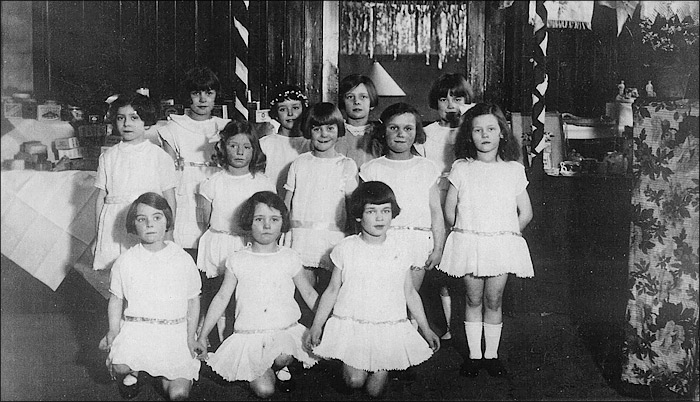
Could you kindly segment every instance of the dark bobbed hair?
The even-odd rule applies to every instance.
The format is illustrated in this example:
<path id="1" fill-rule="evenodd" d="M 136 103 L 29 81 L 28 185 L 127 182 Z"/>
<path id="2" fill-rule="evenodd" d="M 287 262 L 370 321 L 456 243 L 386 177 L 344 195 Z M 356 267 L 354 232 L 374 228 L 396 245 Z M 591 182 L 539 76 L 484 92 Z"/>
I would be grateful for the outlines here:
<path id="1" fill-rule="evenodd" d="M 372 80 L 367 76 L 359 74 L 352 74 L 345 77 L 339 84 L 338 101 L 338 106 L 340 110 L 345 110 L 345 105 L 344 98 L 347 93 L 351 91 L 359 85 L 364 84 L 368 92 L 370 100 L 370 107 L 377 107 L 379 104 L 379 97 L 375 86 Z"/>
<path id="2" fill-rule="evenodd" d="M 461 96 L 465 98 L 465 103 L 471 103 L 474 98 L 474 92 L 471 86 L 463 75 L 459 73 L 447 73 L 438 78 L 434 83 L 429 93 L 428 99 L 430 108 L 437 109 L 437 104 L 439 99 L 447 96 L 450 91 L 453 96 Z"/>
<path id="3" fill-rule="evenodd" d="M 269 101 L 269 106 L 270 110 L 269 114 L 271 118 L 278 119 L 277 104 L 287 100 L 297 100 L 301 102 L 302 106 L 302 116 L 309 106 L 308 98 L 297 85 L 285 85 L 278 90 Z"/>
<path id="4" fill-rule="evenodd" d="M 386 125 L 390 119 L 398 115 L 405 114 L 413 114 L 416 122 L 416 131 L 414 143 L 423 144 L 426 140 L 426 135 L 423 129 L 422 117 L 416 108 L 409 104 L 401 102 L 389 106 L 381 113 L 380 120 L 381 124 L 376 132 L 376 138 L 382 145 L 383 150 L 381 154 L 386 155 L 388 151 L 388 148 L 386 142 Z M 410 151 L 415 155 L 419 155 L 413 146 Z"/>
<path id="5" fill-rule="evenodd" d="M 155 103 L 147 96 L 134 92 L 129 92 L 124 94 L 120 94 L 109 106 L 107 114 L 107 121 L 115 125 L 116 123 L 116 117 L 119 109 L 129 105 L 136 111 L 138 115 L 144 122 L 145 126 L 152 126 L 156 124 L 157 120 L 157 112 Z"/>
<path id="6" fill-rule="evenodd" d="M 200 91 L 215 90 L 217 93 L 217 98 L 221 91 L 221 83 L 217 76 L 209 67 L 203 66 L 197 66 L 187 71 L 185 78 L 182 83 L 183 92 L 182 97 L 187 103 L 191 100 L 190 93 L 194 91 Z"/>
<path id="7" fill-rule="evenodd" d="M 148 192 L 141 195 L 134 201 L 133 201 L 128 210 L 126 220 L 126 225 L 127 233 L 133 234 L 137 234 L 135 223 L 137 211 L 137 205 L 142 204 L 147 205 L 155 209 L 162 211 L 166 218 L 166 231 L 172 230 L 174 224 L 173 217 L 173 213 L 171 207 L 166 199 L 162 195 L 152 192 Z"/>
<path id="8" fill-rule="evenodd" d="M 493 115 L 497 119 L 501 132 L 502 137 L 499 142 L 498 155 L 503 161 L 515 161 L 519 160 L 520 154 L 520 148 L 514 136 L 503 111 L 499 106 L 493 103 L 488 102 L 486 103 L 478 103 L 464 114 L 465 119 L 459 129 L 456 140 L 455 147 L 455 155 L 457 159 L 467 158 L 476 159 L 477 153 L 478 152 L 472 138 L 473 122 L 476 117 L 484 115 Z"/>
<path id="9" fill-rule="evenodd" d="M 248 138 L 252 147 L 252 157 L 248 168 L 254 177 L 257 172 L 264 172 L 266 167 L 266 156 L 262 150 L 260 145 L 258 136 L 253 134 L 251 124 L 244 120 L 235 119 L 226 124 L 220 133 L 220 139 L 215 148 L 218 165 L 225 169 L 228 165 L 227 148 L 226 146 L 228 139 L 238 134 L 245 134 Z"/>
<path id="10" fill-rule="evenodd" d="M 311 139 L 311 129 L 316 126 L 337 124 L 338 132 L 338 137 L 341 137 L 345 135 L 345 126 L 342 114 L 335 104 L 328 102 L 321 102 L 315 104 L 310 107 L 307 115 L 304 120 L 302 133 L 303 133 L 304 138 Z"/>
<path id="11" fill-rule="evenodd" d="M 390 186 L 383 182 L 377 181 L 368 181 L 366 182 L 361 182 L 353 193 L 350 198 L 350 206 L 349 208 L 351 216 L 355 219 L 360 219 L 364 212 L 366 204 L 379 205 L 387 203 L 391 203 L 392 213 L 392 218 L 398 216 L 401 210 L 396 200 L 396 196 Z"/>
<path id="12" fill-rule="evenodd" d="M 239 218 L 239 226 L 244 230 L 249 232 L 251 231 L 256 207 L 259 204 L 263 204 L 273 209 L 277 209 L 282 214 L 282 223 L 281 232 L 284 233 L 288 232 L 290 228 L 290 223 L 289 212 L 283 200 L 276 193 L 269 191 L 260 191 L 252 195 L 249 199 L 245 201 L 241 207 Z"/>

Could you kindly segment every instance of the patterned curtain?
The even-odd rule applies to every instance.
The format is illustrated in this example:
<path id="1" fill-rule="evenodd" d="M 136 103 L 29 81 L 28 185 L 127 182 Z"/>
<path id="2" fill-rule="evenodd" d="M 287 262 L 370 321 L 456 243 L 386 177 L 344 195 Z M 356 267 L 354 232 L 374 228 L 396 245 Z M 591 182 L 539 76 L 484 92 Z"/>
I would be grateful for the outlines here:
<path id="1" fill-rule="evenodd" d="M 637 180 L 631 196 L 633 207 L 629 256 L 629 297 L 626 316 L 627 321 L 623 356 L 622 379 L 632 384 L 664 387 L 691 400 L 698 400 L 698 317 L 699 167 L 699 155 L 698 100 L 670 102 L 655 102 L 640 108 L 638 120 L 634 128 L 635 143 L 633 171 Z"/>
<path id="2" fill-rule="evenodd" d="M 340 35 L 340 53 L 348 55 L 357 54 L 367 54 L 370 58 L 377 54 L 389 54 L 395 57 L 399 54 L 425 54 L 427 65 L 431 54 L 437 54 L 440 68 L 447 55 L 459 59 L 464 56 L 467 43 L 468 21 L 468 2 L 440 1 L 412 1 L 378 2 L 341 1 L 340 17 L 342 29 Z"/>

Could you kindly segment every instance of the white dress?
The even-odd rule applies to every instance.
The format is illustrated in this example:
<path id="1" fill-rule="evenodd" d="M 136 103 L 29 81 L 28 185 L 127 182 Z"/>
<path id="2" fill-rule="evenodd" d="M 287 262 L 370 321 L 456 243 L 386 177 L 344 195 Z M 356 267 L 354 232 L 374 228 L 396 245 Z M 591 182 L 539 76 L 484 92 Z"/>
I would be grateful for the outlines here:
<path id="1" fill-rule="evenodd" d="M 252 381 L 259 377 L 267 370 L 271 368 L 275 359 L 281 354 L 292 355 L 307 368 L 313 366 L 319 359 L 308 354 L 302 346 L 302 337 L 307 328 L 298 322 L 301 316 L 301 312 L 294 298 L 295 286 L 293 279 L 303 268 L 298 254 L 289 248 L 281 247 L 275 253 L 254 253 L 248 246 L 231 255 L 226 263 L 227 275 L 235 275 L 238 281 L 235 292 L 235 313 L 234 332 L 222 342 L 217 351 L 208 355 L 207 364 L 227 381 Z"/>
<path id="2" fill-rule="evenodd" d="M 174 232 L 174 241 L 185 248 L 197 248 L 199 239 L 203 232 L 204 218 L 202 209 L 197 204 L 196 194 L 200 183 L 221 169 L 212 163 L 212 157 L 215 153 L 215 143 L 219 141 L 219 133 L 230 120 L 212 116 L 209 120 L 197 121 L 192 119 L 188 116 L 171 114 L 168 118 L 168 123 L 157 130 L 161 139 L 169 144 L 184 161 L 185 166 L 182 171 L 178 171 L 178 185 L 176 192 L 177 211 Z"/>
<path id="3" fill-rule="evenodd" d="M 274 133 L 266 135 L 260 138 L 260 145 L 267 158 L 266 168 L 265 173 L 270 179 L 277 189 L 277 193 L 283 196 L 283 190 L 290 164 L 301 154 L 310 151 L 310 140 L 303 137 L 290 137 Z"/>
<path id="4" fill-rule="evenodd" d="M 440 190 L 445 193 L 449 187 L 449 182 L 447 178 L 455 158 L 454 147 L 459 127 L 453 128 L 441 126 L 437 121 L 425 127 L 426 140 L 424 144 L 416 144 L 415 147 L 421 155 L 435 162 L 441 172 Z"/>
<path id="5" fill-rule="evenodd" d="M 105 151 L 99 158 L 95 187 L 106 191 L 105 203 L 99 217 L 98 228 L 93 265 L 94 270 L 108 269 L 119 255 L 130 248 L 138 242 L 137 237 L 126 232 L 126 215 L 131 203 L 143 193 L 150 192 L 161 194 L 166 190 L 174 188 L 177 184 L 176 172 L 171 157 L 158 146 L 147 140 L 135 145 L 121 142 Z"/>
<path id="6" fill-rule="evenodd" d="M 432 355 L 433 351 L 407 318 L 407 308 L 404 287 L 411 263 L 407 251 L 410 246 L 401 242 L 389 233 L 385 242 L 378 245 L 366 243 L 358 234 L 349 236 L 336 246 L 331 255 L 334 265 L 342 272 L 342 283 L 332 314 L 326 322 L 320 343 L 312 350 L 315 355 L 329 359 L 337 359 L 354 368 L 371 372 L 382 370 L 403 370 L 428 360 Z"/>
<path id="7" fill-rule="evenodd" d="M 423 267 L 434 247 L 429 199 L 430 188 L 437 183 L 440 177 L 440 172 L 435 163 L 425 157 L 415 156 L 406 160 L 393 160 L 383 156 L 362 165 L 359 175 L 362 181 L 380 181 L 386 183 L 394 192 L 401 211 L 392 221 L 390 232 L 394 232 L 403 241 L 411 245 L 412 266 Z"/>
<path id="8" fill-rule="evenodd" d="M 193 259 L 180 246 L 167 240 L 166 247 L 158 252 L 152 252 L 138 244 L 127 251 L 118 258 L 111 271 L 110 293 L 126 301 L 126 305 L 120 331 L 114 340 L 108 358 L 111 364 L 124 364 L 137 371 L 145 371 L 154 377 L 163 376 L 171 381 L 180 378 L 198 380 L 201 362 L 192 356 L 187 341 L 187 312 L 189 299 L 199 296 L 201 288 L 201 280 Z"/>
<path id="9" fill-rule="evenodd" d="M 514 161 L 508 162 L 486 163 L 476 160 L 461 159 L 456 161 L 448 179 L 458 190 L 457 210 L 455 228 L 448 236 L 440 265 L 436 268 L 452 276 L 459 277 L 469 274 L 479 277 L 495 276 L 506 273 L 512 273 L 519 277 L 533 277 L 534 273 L 528 246 L 525 240 L 520 234 L 517 210 L 516 197 L 526 190 L 528 184 L 523 165 Z"/>
<path id="10" fill-rule="evenodd" d="M 261 173 L 234 176 L 225 170 L 221 170 L 200 184 L 199 194 L 212 203 L 212 209 L 209 227 L 199 240 L 197 259 L 197 267 L 210 278 L 223 274 L 225 267 L 226 258 L 234 252 L 244 247 L 247 243 L 245 233 L 240 227 L 238 219 L 242 204 L 254 194 L 260 191 L 275 191 L 274 187 L 265 174 Z"/>
<path id="11" fill-rule="evenodd" d="M 321 158 L 314 156 L 310 151 L 296 158 L 290 167 L 287 182 L 283 188 L 293 193 L 290 215 L 291 221 L 291 248 L 297 251 L 301 256 L 304 266 L 328 269 L 333 268 L 329 256 L 334 246 L 345 237 L 346 213 L 346 198 L 357 188 L 357 166 L 353 160 L 342 155 L 331 158 Z"/>

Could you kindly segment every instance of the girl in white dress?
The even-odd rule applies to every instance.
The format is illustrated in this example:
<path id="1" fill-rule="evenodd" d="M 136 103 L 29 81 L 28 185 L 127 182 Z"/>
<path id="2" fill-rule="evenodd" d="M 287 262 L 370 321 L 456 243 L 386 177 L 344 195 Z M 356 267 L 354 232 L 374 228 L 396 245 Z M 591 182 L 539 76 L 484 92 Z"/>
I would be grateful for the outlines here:
<path id="1" fill-rule="evenodd" d="M 187 113 L 183 115 L 172 114 L 168 115 L 168 123 L 158 129 L 163 148 L 170 154 L 178 169 L 179 180 L 176 192 L 177 202 L 174 240 L 196 259 L 198 240 L 206 229 L 205 216 L 197 196 L 200 183 L 220 170 L 212 158 L 215 152 L 215 145 L 219 140 L 219 133 L 230 120 L 212 115 L 217 95 L 221 90 L 221 84 L 215 73 L 207 67 L 196 67 L 187 72 L 183 85 L 190 103 Z"/>
<path id="2" fill-rule="evenodd" d="M 388 232 L 392 219 L 402 212 L 390 187 L 383 182 L 372 181 L 359 184 L 351 199 L 351 215 L 359 224 L 362 232 L 347 237 L 333 249 L 331 256 L 334 266 L 332 277 L 328 287 L 321 297 L 313 323 L 305 340 L 306 345 L 318 356 L 342 361 L 344 383 L 352 389 L 365 387 L 370 397 L 378 397 L 386 388 L 389 370 L 404 370 L 428 360 L 440 347 L 439 337 L 429 327 L 421 299 L 413 284 L 409 273 L 412 262 L 409 251 L 411 246 Z M 407 307 L 416 320 L 423 339 L 407 318 Z"/>
<path id="3" fill-rule="evenodd" d="M 344 136 L 344 124 L 341 112 L 333 103 L 321 102 L 311 107 L 303 129 L 304 136 L 311 140 L 312 151 L 303 154 L 296 158 L 290 167 L 286 184 L 285 202 L 291 213 L 291 244 L 287 235 L 284 242 L 300 254 L 311 284 L 318 285 L 317 289 L 322 290 L 330 278 L 331 263 L 329 255 L 334 246 L 345 237 L 347 216 L 346 207 L 346 200 L 357 186 L 357 166 L 353 160 L 337 152 L 335 146 L 338 138 Z"/>
<path id="4" fill-rule="evenodd" d="M 116 131 L 122 137 L 121 142 L 113 146 L 100 155 L 95 185 L 99 190 L 96 202 L 97 237 L 94 254 L 93 270 L 109 269 L 119 255 L 137 243 L 137 239 L 127 233 L 125 216 L 131 202 L 145 192 L 155 192 L 163 195 L 171 206 L 175 207 L 175 187 L 177 183 L 176 173 L 172 161 L 164 151 L 145 137 L 146 128 L 156 123 L 155 106 L 147 96 L 135 92 L 121 95 L 110 104 L 107 116 Z"/>
<path id="5" fill-rule="evenodd" d="M 428 97 L 429 107 L 437 111 L 438 120 L 424 127 L 426 138 L 425 143 L 418 147 L 419 153 L 437 164 L 441 172 L 441 176 L 439 186 L 442 206 L 449 186 L 448 175 L 455 159 L 454 146 L 462 114 L 472 106 L 471 102 L 474 97 L 473 89 L 461 73 L 449 73 L 441 76 L 433 84 Z M 451 319 L 451 299 L 447 285 L 442 285 L 440 289 L 441 302 L 446 319 L 447 329 L 440 339 L 448 340 L 453 337 L 450 329 Z"/>
<path id="6" fill-rule="evenodd" d="M 493 376 L 502 376 L 506 372 L 497 354 L 502 330 L 502 297 L 509 273 L 524 278 L 533 276 L 534 272 L 527 244 L 521 233 L 533 217 L 531 204 L 527 189 L 528 182 L 523 165 L 518 162 L 519 148 L 502 110 L 497 105 L 481 102 L 466 112 L 466 119 L 460 128 L 455 148 L 458 160 L 454 164 L 449 176 L 450 186 L 445 204 L 446 219 L 452 230 L 447 239 L 441 263 L 438 269 L 452 276 L 463 278 L 466 289 L 465 318 L 464 326 L 469 350 L 469 357 L 461 367 L 461 374 L 470 377 L 477 376 L 482 365 Z M 481 350 L 482 332 L 485 340 L 485 352 Z"/>
<path id="7" fill-rule="evenodd" d="M 289 168 L 292 161 L 301 154 L 309 151 L 310 141 L 301 134 L 301 125 L 303 117 L 309 106 L 308 99 L 297 86 L 283 86 L 270 102 L 270 116 L 278 127 L 276 133 L 270 133 L 259 139 L 263 151 L 267 157 L 267 162 L 265 173 L 276 187 L 277 194 L 283 194 Z"/>
<path id="8" fill-rule="evenodd" d="M 445 237 L 445 223 L 441 206 L 438 185 L 441 172 L 433 161 L 415 154 L 414 142 L 423 143 L 425 139 L 420 115 L 414 107 L 405 103 L 396 103 L 386 108 L 381 115 L 383 126 L 378 133 L 378 137 L 385 147 L 385 155 L 364 164 L 360 169 L 359 176 L 362 181 L 381 181 L 389 185 L 396 195 L 397 201 L 402 207 L 402 213 L 392 221 L 390 232 L 401 241 L 410 245 L 411 267 L 411 274 L 415 288 L 419 290 L 423 282 L 426 270 L 430 270 L 440 263 Z"/>
<path id="9" fill-rule="evenodd" d="M 227 260 L 224 281 L 209 308 L 198 340 L 200 348 L 205 351 L 207 336 L 228 304 L 235 290 L 235 311 L 234 332 L 205 360 L 213 370 L 228 381 L 248 381 L 255 394 L 261 398 L 269 398 L 275 391 L 276 386 L 284 391 L 291 391 L 292 384 L 287 367 L 294 358 L 302 362 L 307 369 L 316 363 L 317 359 L 306 352 L 302 344 L 302 335 L 308 329 L 298 322 L 301 315 L 300 309 L 294 297 L 295 287 L 299 291 L 306 304 L 314 311 L 318 295 L 304 274 L 301 261 L 297 252 L 277 244 L 281 234 L 289 229 L 289 216 L 283 201 L 273 192 L 263 191 L 255 194 L 242 206 L 239 225 L 252 234 L 252 244 L 232 254 Z M 284 381 L 283 372 L 288 377 Z"/>
<path id="10" fill-rule="evenodd" d="M 110 297 L 108 307 L 109 330 L 98 346 L 109 351 L 107 364 L 117 382 L 121 396 L 128 399 L 137 395 L 143 383 L 138 374 L 143 371 L 154 377 L 161 378 L 163 388 L 170 400 L 186 400 L 189 396 L 193 381 L 198 379 L 201 363 L 196 357 L 198 353 L 195 332 L 199 315 L 199 297 L 201 282 L 195 263 L 179 245 L 165 239 L 166 232 L 171 231 L 174 223 L 172 210 L 164 197 L 151 192 L 140 195 L 130 206 L 126 215 L 126 227 L 128 232 L 138 236 L 141 242 L 120 255 L 112 268 L 110 282 Z"/>
<path id="11" fill-rule="evenodd" d="M 230 121 L 219 134 L 221 138 L 216 147 L 217 160 L 223 169 L 201 183 L 199 188 L 205 220 L 208 224 L 208 229 L 199 240 L 197 258 L 197 266 L 205 275 L 203 290 L 203 306 L 204 312 L 220 286 L 224 271 L 226 258 L 234 252 L 244 247 L 248 241 L 245 232 L 239 225 L 238 215 L 242 204 L 258 191 L 275 191 L 275 188 L 264 173 L 266 158 L 260 147 L 257 137 L 252 133 L 250 124 L 246 121 Z M 224 337 L 225 318 L 224 314 L 217 325 L 220 343 Z M 203 315 L 199 323 L 203 322 Z"/>

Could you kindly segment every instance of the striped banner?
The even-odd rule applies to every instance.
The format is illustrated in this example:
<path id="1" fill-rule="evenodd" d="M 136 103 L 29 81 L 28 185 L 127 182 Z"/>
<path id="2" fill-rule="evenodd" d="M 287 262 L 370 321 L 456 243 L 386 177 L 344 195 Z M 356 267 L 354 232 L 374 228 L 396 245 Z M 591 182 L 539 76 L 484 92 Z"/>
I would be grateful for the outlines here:
<path id="1" fill-rule="evenodd" d="M 544 136 L 545 118 L 545 99 L 548 83 L 548 77 L 546 71 L 547 33 L 547 9 L 545 8 L 544 1 L 530 1 L 530 8 L 534 7 L 534 25 L 534 35 L 535 45 L 533 55 L 533 77 L 532 100 L 532 144 L 539 144 Z M 534 146 L 531 152 L 536 153 Z"/>
<path id="2" fill-rule="evenodd" d="M 236 30 L 233 34 L 233 46 L 235 54 L 235 78 L 233 84 L 233 88 L 235 91 L 235 111 L 230 111 L 230 117 L 248 120 L 249 116 L 247 105 L 247 94 L 249 89 L 248 72 L 249 36 L 249 1 L 231 1 L 233 24 Z"/>

